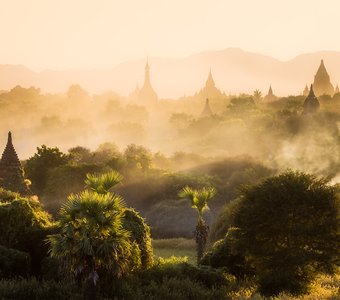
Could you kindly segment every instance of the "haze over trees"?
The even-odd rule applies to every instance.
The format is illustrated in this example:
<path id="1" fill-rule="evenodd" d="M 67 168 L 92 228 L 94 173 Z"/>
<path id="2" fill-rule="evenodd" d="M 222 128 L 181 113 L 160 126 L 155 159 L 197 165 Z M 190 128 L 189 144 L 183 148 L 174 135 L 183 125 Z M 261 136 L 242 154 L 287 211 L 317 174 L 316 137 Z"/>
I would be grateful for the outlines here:
<path id="1" fill-rule="evenodd" d="M 326 94 L 332 81 L 322 61 L 315 77 L 318 93 L 316 97 L 313 84 L 301 95 L 282 97 L 277 95 L 274 85 L 267 85 L 268 94 L 256 87 L 244 94 L 226 95 L 215 82 L 213 69 L 207 72 L 207 79 L 194 94 L 177 99 L 160 99 L 154 86 L 152 64 L 146 63 L 144 85 L 127 98 L 111 92 L 93 96 L 81 86 L 73 83 L 64 94 L 45 94 L 38 89 L 17 87 L 0 94 L 0 126 L 14 129 L 7 136 L 7 143 L 0 162 L 0 237 L 0 299 L 60 299 L 61 293 L 65 299 L 112 299 L 116 297 L 127 299 L 219 299 L 276 296 L 285 293 L 300 295 L 313 291 L 321 276 L 330 275 L 336 286 L 339 269 L 339 186 L 340 153 L 339 133 L 340 111 L 339 93 Z M 195 242 L 197 263 L 176 257 L 165 260 L 156 247 L 176 242 L 194 254 Z M 21 163 L 16 152 L 18 148 L 30 149 Z M 181 250 L 176 246 L 170 250 L 176 254 Z"/>

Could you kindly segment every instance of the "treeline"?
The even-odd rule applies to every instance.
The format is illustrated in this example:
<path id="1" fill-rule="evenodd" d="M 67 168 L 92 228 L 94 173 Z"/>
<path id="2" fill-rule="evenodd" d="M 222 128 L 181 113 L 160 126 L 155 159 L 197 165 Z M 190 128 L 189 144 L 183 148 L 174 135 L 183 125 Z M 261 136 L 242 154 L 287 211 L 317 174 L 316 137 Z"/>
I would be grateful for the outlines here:
<path id="1" fill-rule="evenodd" d="M 57 148 L 52 148 L 45 146 L 38 147 L 36 153 L 24 163 L 26 177 L 32 181 L 31 188 L 32 193 L 38 195 L 41 202 L 48 211 L 54 215 L 57 213 L 69 194 L 81 191 L 84 187 L 84 179 L 87 173 L 101 173 L 115 170 L 122 174 L 124 178 L 123 183 L 117 186 L 117 191 L 124 197 L 126 204 L 138 210 L 147 220 L 155 238 L 186 237 L 192 237 L 196 216 L 187 205 L 185 201 L 178 199 L 178 191 L 185 186 L 200 188 L 207 186 L 212 186 L 216 188 L 217 194 L 209 212 L 205 212 L 209 225 L 224 205 L 234 198 L 240 185 L 255 183 L 276 172 L 257 161 L 245 156 L 221 160 L 205 158 L 194 154 L 179 152 L 170 157 L 166 157 L 160 153 L 154 153 L 142 146 L 130 145 L 123 151 L 119 151 L 115 145 L 107 143 L 100 146 L 97 150 L 91 151 L 83 147 L 73 147 L 65 154 Z M 179 169 L 186 169 L 181 171 L 175 171 Z"/>

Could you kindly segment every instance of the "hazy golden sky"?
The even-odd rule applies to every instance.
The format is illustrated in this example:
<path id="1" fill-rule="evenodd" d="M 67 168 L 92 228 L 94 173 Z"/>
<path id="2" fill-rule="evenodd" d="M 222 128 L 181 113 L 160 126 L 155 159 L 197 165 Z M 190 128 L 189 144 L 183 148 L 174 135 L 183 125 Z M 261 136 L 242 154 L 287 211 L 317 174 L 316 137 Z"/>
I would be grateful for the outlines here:
<path id="1" fill-rule="evenodd" d="M 170 57 L 182 57 L 206 50 L 219 50 L 230 47 L 236 47 L 273 56 L 284 60 L 292 58 L 297 54 L 322 50 L 340 50 L 339 26 L 340 18 L 340 0 L 334 0 L 177 0 L 18 0 L 0 0 L 0 64 L 23 64 L 36 70 L 49 68 L 56 69 L 81 68 L 110 68 L 120 62 L 147 56 Z"/>

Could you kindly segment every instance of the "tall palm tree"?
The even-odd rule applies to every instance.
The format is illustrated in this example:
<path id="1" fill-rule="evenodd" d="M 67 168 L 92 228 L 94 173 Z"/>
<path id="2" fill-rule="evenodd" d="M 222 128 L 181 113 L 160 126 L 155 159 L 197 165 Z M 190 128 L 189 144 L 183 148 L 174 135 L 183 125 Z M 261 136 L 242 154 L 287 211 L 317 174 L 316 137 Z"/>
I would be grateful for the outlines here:
<path id="1" fill-rule="evenodd" d="M 199 264 L 201 259 L 203 256 L 207 240 L 208 234 L 208 226 L 203 218 L 203 212 L 209 208 L 207 203 L 216 195 L 216 190 L 212 187 L 205 187 L 201 189 L 193 189 L 187 186 L 182 189 L 179 193 L 180 197 L 191 201 L 192 208 L 196 210 L 198 214 L 198 219 L 195 231 L 195 235 L 197 255 L 197 263 Z"/>
<path id="2" fill-rule="evenodd" d="M 86 299 L 95 299 L 96 284 L 98 279 L 97 268 L 108 269 L 118 277 L 127 271 L 129 266 L 129 256 L 132 250 L 132 246 L 129 240 L 130 233 L 122 227 L 122 216 L 121 211 L 122 201 L 119 196 L 108 193 L 100 193 L 86 190 L 76 195 L 70 195 L 67 202 L 61 207 L 59 223 L 60 233 L 49 236 L 51 256 L 64 258 L 66 263 L 75 274 L 82 274 L 87 288 Z M 106 190 L 105 186 L 102 191 Z"/>

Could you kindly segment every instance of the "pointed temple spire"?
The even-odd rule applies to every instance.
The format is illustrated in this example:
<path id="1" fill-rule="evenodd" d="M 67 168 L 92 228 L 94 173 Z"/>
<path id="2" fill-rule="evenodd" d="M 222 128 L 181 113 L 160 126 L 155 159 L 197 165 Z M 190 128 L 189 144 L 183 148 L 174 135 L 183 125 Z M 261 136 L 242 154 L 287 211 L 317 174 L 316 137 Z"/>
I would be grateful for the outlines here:
<path id="1" fill-rule="evenodd" d="M 158 98 L 157 94 L 155 92 L 152 87 L 150 77 L 150 69 L 148 60 L 148 56 L 147 59 L 145 69 L 145 74 L 144 83 L 138 94 L 138 100 L 141 102 L 148 104 L 157 102 Z"/>
<path id="2" fill-rule="evenodd" d="M 274 95 L 271 85 L 271 83 L 268 91 L 268 94 L 264 97 L 264 101 L 267 102 L 272 102 L 277 100 L 277 97 Z"/>
<path id="3" fill-rule="evenodd" d="M 336 84 L 335 93 L 339 93 L 340 91 L 339 90 L 339 86 L 337 85 Z"/>
<path id="4" fill-rule="evenodd" d="M 314 87 L 315 95 L 318 96 L 324 95 L 324 94 L 333 96 L 334 92 L 334 88 L 330 81 L 330 77 L 325 67 L 323 59 L 322 59 L 319 67 L 316 74 L 315 74 L 313 86 Z"/>
<path id="5" fill-rule="evenodd" d="M 306 96 L 307 97 L 309 93 L 309 89 L 307 83 L 303 92 L 303 96 Z"/>
<path id="6" fill-rule="evenodd" d="M 315 113 L 319 110 L 320 106 L 320 104 L 317 98 L 314 93 L 313 86 L 312 84 L 310 88 L 309 94 L 305 100 L 303 104 L 303 114 L 311 114 Z"/>
<path id="7" fill-rule="evenodd" d="M 12 135 L 10 131 L 8 134 L 7 144 L 1 158 L 0 163 L 0 186 L 6 189 L 23 194 L 28 194 L 28 189 L 25 183 L 24 178 L 24 172 L 21 165 L 20 161 L 14 148 L 12 141 Z"/>
<path id="8" fill-rule="evenodd" d="M 206 101 L 205 106 L 201 114 L 201 116 L 202 118 L 207 117 L 209 117 L 213 115 L 211 108 L 210 107 L 209 100 L 207 97 Z"/>
<path id="9" fill-rule="evenodd" d="M 210 69 L 209 74 L 207 79 L 206 82 L 206 87 L 207 89 L 214 88 L 215 88 L 215 83 L 212 75 L 211 68 Z"/>
<path id="10" fill-rule="evenodd" d="M 201 99 L 212 98 L 221 98 L 225 97 L 225 94 L 220 91 L 215 85 L 215 81 L 214 81 L 212 73 L 211 68 L 210 68 L 208 76 L 204 88 L 203 88 L 194 96 Z"/>

